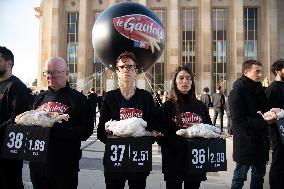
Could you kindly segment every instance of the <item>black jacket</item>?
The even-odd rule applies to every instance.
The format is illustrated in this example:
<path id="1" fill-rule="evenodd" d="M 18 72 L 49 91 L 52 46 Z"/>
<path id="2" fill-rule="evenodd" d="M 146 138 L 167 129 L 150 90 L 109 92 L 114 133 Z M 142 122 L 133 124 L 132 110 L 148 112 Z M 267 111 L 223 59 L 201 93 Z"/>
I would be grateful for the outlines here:
<path id="1" fill-rule="evenodd" d="M 98 139 L 104 143 L 108 142 L 107 141 L 107 134 L 105 130 L 105 123 L 110 120 L 117 120 L 117 121 L 133 117 L 137 117 L 141 118 L 147 122 L 146 130 L 152 131 L 154 128 L 155 104 L 151 94 L 143 89 L 136 88 L 135 94 L 128 100 L 124 99 L 119 89 L 113 90 L 106 93 L 103 97 L 98 127 L 97 134 Z M 135 179 L 148 176 L 150 172 L 142 172 L 138 173 L 134 172 L 130 173 L 124 172 L 107 172 L 105 169 L 105 175 L 114 179 Z M 105 160 L 106 156 L 104 154 L 104 166 L 105 164 Z"/>
<path id="2" fill-rule="evenodd" d="M 62 113 L 69 114 L 70 117 L 68 121 L 64 121 L 61 123 L 55 123 L 50 132 L 47 161 L 47 167 L 52 171 L 58 172 L 62 169 L 72 170 L 77 169 L 79 170 L 79 161 L 82 155 L 80 147 L 82 141 L 86 140 L 93 133 L 94 123 L 90 108 L 86 98 L 83 94 L 77 91 L 66 85 L 65 87 L 56 92 L 55 92 L 50 88 L 46 91 L 39 94 L 36 98 L 34 102 L 33 108 L 36 109 L 40 108 L 45 109 L 52 112 L 58 112 Z"/>
<path id="3" fill-rule="evenodd" d="M 187 142 L 183 137 L 176 135 L 176 131 L 184 128 L 191 125 L 193 123 L 203 123 L 212 124 L 208 111 L 207 106 L 202 102 L 198 100 L 191 102 L 184 98 L 182 112 L 182 123 L 184 127 L 177 126 L 176 121 L 176 110 L 174 102 L 171 99 L 165 102 L 160 109 L 159 114 L 159 125 L 162 132 L 164 136 L 159 143 L 162 148 L 162 171 L 164 175 L 164 179 L 167 181 L 173 180 L 176 181 L 197 181 L 206 180 L 206 173 L 195 173 L 189 172 L 188 149 Z"/>
<path id="4" fill-rule="evenodd" d="M 28 89 L 25 85 L 21 80 L 14 76 L 12 76 L 8 79 L 3 81 L 0 81 L 0 154 L 1 156 L 2 148 L 2 144 L 4 136 L 6 124 L 10 118 L 11 123 L 13 123 L 14 119 L 14 117 L 21 113 L 28 110 L 32 97 L 29 93 Z"/>
<path id="5" fill-rule="evenodd" d="M 245 76 L 243 76 L 234 82 L 233 87 L 229 95 L 229 104 L 232 122 L 233 140 L 233 160 L 238 163 L 249 164 L 263 163 L 268 161 L 269 144 L 268 131 L 268 125 L 263 119 L 261 115 L 256 112 L 261 110 L 262 114 L 268 110 L 265 93 L 262 87 L 260 82 L 255 82 Z"/>
<path id="6" fill-rule="evenodd" d="M 284 109 L 284 83 L 279 81 L 273 81 L 268 87 L 266 90 L 266 92 L 268 103 L 269 108 L 279 108 Z M 278 128 L 276 124 L 272 124 L 274 125 L 270 125 L 269 130 L 270 128 L 270 138 L 272 146 L 272 150 L 273 149 L 277 147 L 284 148 L 281 141 L 280 134 L 278 130 Z"/>

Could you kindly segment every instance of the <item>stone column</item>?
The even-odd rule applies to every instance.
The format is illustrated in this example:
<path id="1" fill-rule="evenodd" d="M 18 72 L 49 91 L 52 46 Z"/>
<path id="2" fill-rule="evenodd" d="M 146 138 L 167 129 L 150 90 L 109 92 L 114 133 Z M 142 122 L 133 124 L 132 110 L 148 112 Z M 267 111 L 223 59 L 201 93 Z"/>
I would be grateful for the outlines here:
<path id="1" fill-rule="evenodd" d="M 51 56 L 63 56 L 63 58 L 65 54 L 61 51 L 60 50 L 61 44 L 63 37 L 62 32 L 63 34 L 65 30 L 64 29 L 62 26 L 63 19 L 60 19 L 64 16 L 62 16 L 64 13 L 64 5 L 62 0 L 53 0 L 52 3 L 52 13 L 51 18 L 52 16 L 51 31 Z"/>
<path id="2" fill-rule="evenodd" d="M 278 48 L 277 46 L 278 52 L 278 58 L 284 58 L 284 10 L 283 12 L 284 6 L 284 1 L 282 0 L 278 0 L 277 3 L 277 24 L 278 32 L 277 30 L 278 36 L 277 35 Z"/>
<path id="3" fill-rule="evenodd" d="M 179 1 L 175 0 L 169 0 L 168 22 L 166 30 L 170 37 L 165 36 L 167 40 L 168 39 L 167 45 L 165 50 L 167 53 L 167 62 L 165 65 L 165 69 L 166 71 L 164 85 L 165 83 L 165 90 L 168 91 L 170 90 L 171 82 L 172 79 L 176 68 L 179 64 L 179 40 L 180 42 L 179 34 L 180 30 L 179 29 L 180 18 L 179 13 Z"/>
<path id="4" fill-rule="evenodd" d="M 269 5 L 269 24 L 270 42 L 270 64 L 268 68 L 267 69 L 267 76 L 270 81 L 274 79 L 274 74 L 272 74 L 270 70 L 271 66 L 278 58 L 278 54 L 277 41 L 278 43 L 277 36 L 277 26 L 278 28 L 277 21 L 277 0 L 271 0 L 267 2 Z M 284 27 L 282 26 L 284 25 L 280 26 L 278 27 Z M 280 17 L 279 19 L 281 19 Z"/>
<path id="5" fill-rule="evenodd" d="M 263 66 L 263 78 L 269 75 L 270 73 L 269 69 L 270 67 L 270 46 L 271 48 L 270 39 L 270 22 L 269 17 L 270 11 L 269 4 L 270 0 L 262 0 L 262 1 L 258 15 L 258 20 L 261 20 L 260 26 L 258 28 L 258 33 L 260 34 L 258 39 L 259 41 L 259 46 L 258 51 L 259 49 L 258 55 L 258 59 L 262 62 Z"/>
<path id="6" fill-rule="evenodd" d="M 242 69 L 241 69 L 243 61 L 244 61 L 244 42 L 243 35 L 244 37 L 243 16 L 243 0 L 239 0 L 237 1 L 228 1 L 230 2 L 229 6 L 228 25 L 228 30 L 227 34 L 228 38 L 227 40 L 228 44 L 228 59 L 227 64 L 228 62 L 227 69 L 227 93 L 231 90 L 233 83 L 242 73 Z"/>
<path id="7" fill-rule="evenodd" d="M 88 81 L 93 77 L 89 77 L 93 72 L 93 64 L 91 59 L 89 58 L 90 56 L 88 49 L 90 48 L 90 42 L 91 30 L 88 29 L 90 24 L 91 13 L 89 8 L 91 4 L 89 0 L 81 0 L 80 3 L 79 23 L 78 44 L 78 55 L 77 76 L 77 90 L 81 91 L 82 90 L 86 91 L 91 87 L 92 83 Z"/>
<path id="8" fill-rule="evenodd" d="M 115 76 L 117 74 L 111 70 L 108 69 L 105 73 L 105 87 L 106 91 L 109 91 L 115 89 L 117 86 L 117 80 Z M 116 0 L 109 0 L 108 2 L 108 6 L 110 7 L 116 3 Z"/>
<path id="9" fill-rule="evenodd" d="M 40 32 L 40 45 L 41 45 L 39 53 L 40 54 L 39 63 L 39 72 L 42 73 L 44 68 L 44 64 L 47 59 L 51 56 L 60 56 L 65 57 L 64 54 L 64 50 L 60 50 L 62 49 L 60 44 L 64 44 L 63 37 L 61 34 L 65 31 L 63 27 L 62 26 L 64 11 L 58 11 L 60 10 L 64 10 L 63 0 L 52 0 L 44 3 L 41 3 L 41 9 L 44 10 L 41 14 Z M 38 77 L 38 85 L 41 89 L 42 88 L 47 86 L 47 83 L 44 77 L 43 77 L 41 73 Z M 44 38 L 41 37 L 44 36 Z"/>
<path id="10" fill-rule="evenodd" d="M 211 0 L 201 0 L 203 1 L 198 1 L 198 14 L 197 19 L 198 17 L 197 23 L 198 29 L 197 27 L 196 46 L 196 50 L 197 54 L 196 61 L 196 74 L 195 78 L 196 84 L 196 92 L 202 92 L 202 89 L 206 86 L 210 88 L 211 88 L 211 81 L 212 75 L 211 71 L 212 63 L 212 47 L 211 16 Z"/>

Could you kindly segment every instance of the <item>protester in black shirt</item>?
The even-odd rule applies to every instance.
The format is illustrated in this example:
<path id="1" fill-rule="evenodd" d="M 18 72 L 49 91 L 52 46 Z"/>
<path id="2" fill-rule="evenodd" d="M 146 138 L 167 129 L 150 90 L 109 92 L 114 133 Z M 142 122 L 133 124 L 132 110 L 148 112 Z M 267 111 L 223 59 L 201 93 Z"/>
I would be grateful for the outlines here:
<path id="1" fill-rule="evenodd" d="M 176 131 L 180 129 L 184 129 L 191 126 L 195 123 L 201 123 L 212 124 L 207 107 L 203 102 L 196 99 L 194 79 L 193 74 L 189 67 L 185 66 L 177 67 L 173 80 L 170 97 L 161 107 L 159 113 L 159 126 L 164 136 L 159 141 L 162 151 L 162 170 L 167 189 L 182 189 L 182 182 L 184 182 L 184 188 L 199 189 L 201 181 L 206 180 L 206 172 L 196 173 L 190 172 L 189 167 L 188 155 L 189 155 L 187 143 L 181 136 L 176 135 Z"/>
<path id="2" fill-rule="evenodd" d="M 29 106 L 28 102 L 32 99 L 27 88 L 20 79 L 12 75 L 12 69 L 14 65 L 14 55 L 10 50 L 5 47 L 0 46 L 0 189 L 23 189 L 24 187 L 22 181 L 22 170 L 23 162 L 20 160 L 13 160 L 1 158 L 2 148 L 5 131 L 8 122 L 13 123 L 14 121 L 14 116 L 15 116 L 27 110 Z"/>
<path id="3" fill-rule="evenodd" d="M 116 67 L 116 73 L 118 77 L 118 84 L 119 88 L 115 90 L 110 91 L 105 94 L 103 98 L 98 127 L 98 131 L 97 133 L 98 139 L 104 143 L 107 143 L 107 134 L 105 130 L 105 123 L 110 120 L 122 120 L 133 117 L 143 118 L 142 119 L 147 122 L 146 130 L 152 130 L 154 125 L 154 121 L 155 105 L 151 94 L 145 90 L 135 87 L 135 80 L 137 75 L 136 60 L 134 54 L 130 52 L 124 52 L 117 58 Z M 150 172 L 111 172 L 105 169 L 104 172 L 105 177 L 106 189 L 123 189 L 125 185 L 126 180 L 128 180 L 128 184 L 130 189 L 144 189 L 146 186 L 146 179 Z M 104 156 L 104 167 L 105 163 L 106 154 Z"/>
<path id="4" fill-rule="evenodd" d="M 277 127 L 276 123 L 272 124 L 269 128 L 270 139 L 272 146 L 272 161 L 269 174 L 269 178 L 270 188 L 273 189 L 282 189 L 284 186 L 284 179 L 283 181 L 284 175 L 284 146 L 281 141 L 280 134 Z M 279 108 L 284 109 L 284 60 L 279 60 L 272 64 L 271 69 L 272 73 L 276 76 L 274 81 L 270 84 L 266 90 L 266 92 L 268 103 L 269 108 Z"/>
<path id="5" fill-rule="evenodd" d="M 83 94 L 71 88 L 67 81 L 68 76 L 67 65 L 64 59 L 60 57 L 51 57 L 46 61 L 44 75 L 46 77 L 48 85 L 48 89 L 37 96 L 33 105 L 33 109 L 44 110 L 51 112 L 55 112 L 67 114 L 70 116 L 69 120 L 54 124 L 50 131 L 47 159 L 46 163 L 42 163 L 34 161 L 30 161 L 30 176 L 34 189 L 58 188 L 63 189 L 76 189 L 78 184 L 79 161 L 82 155 L 81 146 L 81 141 L 85 140 L 93 133 L 94 123 L 90 108 L 86 98 Z"/>

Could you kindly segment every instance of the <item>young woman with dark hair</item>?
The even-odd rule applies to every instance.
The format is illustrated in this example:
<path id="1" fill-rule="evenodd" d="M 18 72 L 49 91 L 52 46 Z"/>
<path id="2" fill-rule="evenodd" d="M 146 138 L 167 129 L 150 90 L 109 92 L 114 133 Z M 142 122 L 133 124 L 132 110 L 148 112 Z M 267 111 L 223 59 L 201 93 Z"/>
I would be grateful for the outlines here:
<path id="1" fill-rule="evenodd" d="M 206 173 L 204 172 L 198 173 L 189 171 L 189 158 L 188 145 L 186 140 L 180 136 L 176 135 L 176 131 L 180 129 L 185 129 L 191 126 L 195 123 L 201 123 L 212 124 L 205 104 L 196 98 L 194 78 L 193 74 L 190 68 L 186 66 L 179 66 L 176 70 L 172 83 L 170 98 L 161 106 L 159 113 L 159 126 L 164 136 L 159 143 L 160 143 L 162 151 L 162 170 L 167 189 L 181 189 L 184 181 L 184 189 L 196 189 L 200 187 L 201 181 L 206 180 Z"/>

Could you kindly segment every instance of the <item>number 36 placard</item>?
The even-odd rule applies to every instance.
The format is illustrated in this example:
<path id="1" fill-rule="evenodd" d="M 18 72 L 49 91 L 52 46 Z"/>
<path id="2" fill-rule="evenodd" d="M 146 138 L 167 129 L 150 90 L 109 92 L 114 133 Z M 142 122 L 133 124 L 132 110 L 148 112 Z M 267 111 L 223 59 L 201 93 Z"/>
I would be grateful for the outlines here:
<path id="1" fill-rule="evenodd" d="M 187 144 L 188 142 L 188 149 L 189 165 L 189 169 L 193 171 L 212 172 L 222 171 L 226 171 L 227 169 L 226 148 L 226 140 L 221 138 L 217 138 L 215 139 L 188 139 Z"/>
<path id="2" fill-rule="evenodd" d="M 105 158 L 106 167 L 107 171 L 113 172 L 117 171 L 118 172 L 146 172 L 152 170 L 152 141 L 151 137 L 109 137 L 105 148 L 106 160 Z"/>
<path id="3" fill-rule="evenodd" d="M 19 159 L 31 161 L 36 161 L 45 162 L 47 154 L 47 150 L 49 138 L 49 134 L 50 128 L 46 128 L 34 126 L 9 125 L 6 129 L 3 146 L 2 151 L 2 157 L 10 159 Z"/>

